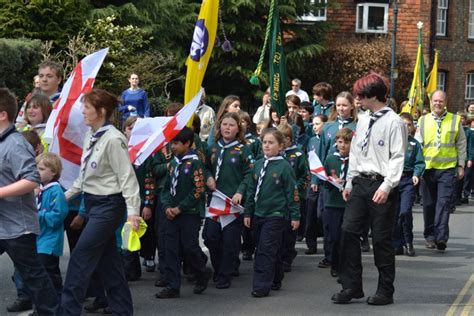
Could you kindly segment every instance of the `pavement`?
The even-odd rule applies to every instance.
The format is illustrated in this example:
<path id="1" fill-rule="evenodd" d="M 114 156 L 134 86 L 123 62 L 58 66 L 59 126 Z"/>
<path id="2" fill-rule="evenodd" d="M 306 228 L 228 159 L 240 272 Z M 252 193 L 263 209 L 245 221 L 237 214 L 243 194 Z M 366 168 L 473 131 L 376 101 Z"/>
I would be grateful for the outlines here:
<path id="1" fill-rule="evenodd" d="M 252 280 L 252 261 L 241 261 L 240 277 L 234 278 L 231 289 L 217 290 L 211 282 L 208 289 L 201 295 L 192 294 L 193 286 L 183 279 L 180 299 L 157 300 L 154 295 L 159 289 L 153 286 L 157 274 L 144 271 L 141 280 L 130 283 L 136 315 L 302 315 L 430 315 L 463 316 L 474 315 L 474 200 L 470 205 L 459 206 L 450 219 L 450 239 L 445 253 L 425 249 L 422 233 L 423 219 L 420 206 L 416 206 L 414 210 L 415 257 L 396 256 L 396 274 L 394 304 L 386 306 L 370 306 L 365 303 L 366 297 L 375 293 L 377 282 L 377 273 L 374 265 L 372 252 L 363 254 L 365 298 L 343 305 L 333 304 L 330 299 L 331 295 L 341 290 L 341 286 L 330 276 L 329 269 L 319 269 L 316 264 L 322 259 L 322 239 L 319 244 L 318 255 L 305 255 L 305 243 L 297 243 L 298 255 L 293 264 L 293 270 L 285 275 L 282 289 L 265 298 L 254 298 L 250 296 Z M 15 288 L 10 278 L 13 271 L 12 263 L 6 254 L 0 257 L 0 315 L 15 315 L 7 312 L 5 307 L 15 299 Z M 69 253 L 60 259 L 63 275 L 66 270 Z"/>

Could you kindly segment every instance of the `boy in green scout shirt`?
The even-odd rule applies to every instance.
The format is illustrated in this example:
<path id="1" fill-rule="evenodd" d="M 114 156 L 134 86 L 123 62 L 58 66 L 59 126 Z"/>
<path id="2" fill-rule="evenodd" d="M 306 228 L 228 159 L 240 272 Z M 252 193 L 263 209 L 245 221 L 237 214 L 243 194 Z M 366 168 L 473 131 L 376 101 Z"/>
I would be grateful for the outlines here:
<path id="1" fill-rule="evenodd" d="M 205 256 L 199 244 L 199 234 L 201 219 L 200 215 L 204 204 L 204 175 L 203 166 L 195 151 L 190 149 L 193 143 L 194 133 L 190 128 L 185 127 L 173 140 L 171 146 L 175 158 L 171 161 L 164 188 L 161 195 L 163 207 L 167 216 L 165 238 L 165 277 L 168 285 L 156 294 L 156 298 L 170 298 L 179 297 L 181 276 L 180 271 L 181 264 L 180 251 L 186 262 L 191 265 L 193 269 L 197 274 L 197 279 L 194 289 L 194 294 L 201 294 L 207 287 L 211 272 L 206 266 Z"/>
<path id="2" fill-rule="evenodd" d="M 405 155 L 404 169 L 398 186 L 399 190 L 399 200 L 396 219 L 396 225 L 394 230 L 393 239 L 395 254 L 405 254 L 408 256 L 414 256 L 415 252 L 413 246 L 413 222 L 412 209 L 415 198 L 415 187 L 420 183 L 419 178 L 423 175 L 425 168 L 425 162 L 421 145 L 412 135 L 415 130 L 412 116 L 408 113 L 402 113 L 400 116 L 407 127 L 408 131 L 408 136 L 407 147 Z"/>
<path id="3" fill-rule="evenodd" d="M 257 297 L 267 296 L 271 290 L 280 290 L 283 277 L 283 265 L 281 259 L 281 244 L 283 233 L 287 226 L 290 218 L 293 230 L 297 230 L 299 226 L 299 196 L 295 174 L 291 166 L 280 154 L 284 145 L 284 138 L 281 132 L 274 128 L 268 128 L 262 131 L 262 138 L 264 157 L 257 162 L 252 173 L 252 180 L 248 188 L 245 206 L 245 216 L 244 223 L 246 227 L 253 227 L 256 238 L 257 250 L 255 258 L 252 296 Z"/>
<path id="4" fill-rule="evenodd" d="M 241 121 L 242 126 L 245 132 L 245 140 L 247 141 L 247 145 L 251 151 L 255 160 L 262 158 L 263 154 L 261 146 L 261 142 L 259 138 L 250 132 L 251 121 L 250 117 L 248 113 L 244 111 L 240 111 L 239 114 Z"/>
<path id="5" fill-rule="evenodd" d="M 306 208 L 306 190 L 310 179 L 308 163 L 306 156 L 299 146 L 294 143 L 292 128 L 286 124 L 282 124 L 276 128 L 282 133 L 285 138 L 284 158 L 288 161 L 295 172 L 300 202 L 300 212 L 301 216 L 300 223 L 300 228 L 298 232 L 292 230 L 291 225 L 288 224 L 287 228 L 284 233 L 282 251 L 282 259 L 285 272 L 290 272 L 292 262 L 297 254 L 295 247 L 298 234 L 302 239 L 304 235 Z"/>
<path id="6" fill-rule="evenodd" d="M 339 253 L 338 248 L 341 235 L 341 227 L 346 203 L 343 198 L 341 190 L 329 182 L 326 182 L 327 194 L 325 208 L 323 212 L 325 256 L 325 260 L 331 264 L 331 274 L 334 278 L 338 276 Z M 324 164 L 324 168 L 329 177 L 334 178 L 336 182 L 344 186 L 349 164 L 349 152 L 353 133 L 351 129 L 347 128 L 342 128 L 336 134 L 336 145 L 338 151 L 327 157 Z"/>

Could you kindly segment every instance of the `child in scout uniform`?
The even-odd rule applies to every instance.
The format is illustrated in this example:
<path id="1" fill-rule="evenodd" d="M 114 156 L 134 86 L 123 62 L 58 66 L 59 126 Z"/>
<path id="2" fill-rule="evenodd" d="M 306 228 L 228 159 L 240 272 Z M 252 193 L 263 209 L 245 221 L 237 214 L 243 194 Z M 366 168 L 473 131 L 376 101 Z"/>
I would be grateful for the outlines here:
<path id="1" fill-rule="evenodd" d="M 245 139 L 247 143 L 247 144 L 251 151 L 255 160 L 260 159 L 263 155 L 261 147 L 261 142 L 259 138 L 251 133 L 250 130 L 251 124 L 250 117 L 248 113 L 244 111 L 240 111 L 239 114 L 241 121 L 241 123 L 245 132 Z"/>
<path id="2" fill-rule="evenodd" d="M 345 206 L 345 202 L 342 196 L 342 191 L 328 182 L 324 182 L 327 190 L 325 209 L 323 213 L 324 233 L 325 259 L 331 266 L 331 274 L 334 278 L 338 276 L 339 252 L 339 243 L 341 235 L 341 228 Z M 345 182 L 349 164 L 349 154 L 353 131 L 347 128 L 341 128 L 336 134 L 336 143 L 338 151 L 327 157 L 324 166 L 326 173 L 335 179 L 335 181 L 343 186 Z"/>
<path id="3" fill-rule="evenodd" d="M 283 233 L 288 225 L 288 221 L 291 217 L 291 225 L 294 231 L 298 230 L 300 217 L 299 206 L 299 196 L 295 173 L 289 162 L 279 154 L 283 151 L 285 139 L 281 132 L 274 128 L 268 128 L 262 131 L 262 141 L 264 158 L 258 160 L 252 173 L 252 177 L 248 190 L 248 197 L 245 204 L 245 215 L 244 224 L 248 227 L 253 227 L 255 233 L 257 249 L 255 256 L 252 297 L 266 297 L 271 290 L 278 290 L 282 287 L 283 271 L 283 265 L 281 259 L 281 246 Z"/>
<path id="4" fill-rule="evenodd" d="M 284 153 L 284 157 L 290 164 L 293 169 L 294 169 L 297 182 L 300 204 L 300 227 L 304 225 L 303 218 L 305 214 L 306 193 L 307 185 L 309 182 L 309 169 L 306 156 L 299 146 L 295 144 L 294 145 L 292 128 L 288 125 L 280 125 L 277 129 L 282 133 L 285 138 L 284 147 L 285 145 Z M 292 263 L 297 254 L 295 247 L 297 235 L 297 231 L 293 231 L 289 222 L 283 235 L 282 258 L 285 273 L 286 272 L 290 272 Z"/>
<path id="5" fill-rule="evenodd" d="M 318 200 L 319 194 L 317 177 L 311 174 L 311 179 L 310 186 L 308 190 L 306 209 L 306 217 L 305 238 L 307 249 L 304 254 L 313 255 L 317 253 L 317 241 L 318 233 L 321 237 L 322 227 L 318 214 Z M 320 135 L 325 123 L 327 122 L 327 116 L 320 114 L 313 117 L 312 122 L 312 126 L 314 135 L 310 140 L 308 144 L 308 152 L 312 151 L 316 153 L 318 152 L 320 144 Z"/>
<path id="6" fill-rule="evenodd" d="M 52 153 L 44 153 L 36 158 L 37 165 L 41 180 L 42 185 L 37 197 L 38 209 L 38 214 L 40 226 L 40 233 L 37 238 L 37 249 L 38 255 L 48 274 L 59 296 L 62 289 L 62 279 L 59 267 L 59 257 L 63 255 L 64 235 L 64 227 L 63 223 L 68 213 L 68 205 L 65 198 L 64 191 L 58 181 L 60 177 L 62 168 L 60 157 Z"/>
<path id="7" fill-rule="evenodd" d="M 216 142 L 209 147 L 206 159 L 206 165 L 208 177 L 207 185 L 211 191 L 218 190 L 230 198 L 234 204 L 242 204 L 251 175 L 251 170 L 253 166 L 253 157 L 249 148 L 245 145 L 244 132 L 239 115 L 236 113 L 228 112 L 216 123 L 219 128 L 215 136 Z M 208 247 L 214 271 L 214 279 L 217 283 L 216 288 L 225 289 L 230 287 L 232 275 L 238 276 L 239 255 L 241 243 L 242 217 L 240 216 L 222 230 L 220 222 L 210 218 L 206 219 L 203 234 L 204 244 Z"/>
<path id="8" fill-rule="evenodd" d="M 165 249 L 165 277 L 168 285 L 156 294 L 156 298 L 170 298 L 179 297 L 181 282 L 181 266 L 180 249 L 185 260 L 197 274 L 197 278 L 193 292 L 200 295 L 206 288 L 211 275 L 210 269 L 206 268 L 206 262 L 199 243 L 199 234 L 201 219 L 200 215 L 204 204 L 204 172 L 202 163 L 194 150 L 190 149 L 193 143 L 194 133 L 190 128 L 185 127 L 172 141 L 171 148 L 175 157 L 171 162 L 161 197 L 166 216 Z"/>
<path id="9" fill-rule="evenodd" d="M 412 209 L 415 199 L 415 188 L 419 183 L 425 168 L 425 163 L 421 145 L 411 134 L 415 131 L 412 116 L 408 113 L 402 113 L 400 116 L 407 127 L 408 131 L 408 140 L 405 155 L 404 169 L 399 184 L 399 201 L 396 220 L 396 225 L 394 231 L 394 246 L 396 254 L 405 254 L 408 256 L 414 256 L 415 252 L 413 246 L 413 222 Z"/>
<path id="10" fill-rule="evenodd" d="M 303 120 L 305 128 L 305 132 L 310 138 L 314 136 L 314 132 L 312 126 L 312 116 L 314 111 L 314 107 L 313 106 L 310 102 L 304 101 L 300 104 L 299 114 L 301 115 L 301 116 Z"/>

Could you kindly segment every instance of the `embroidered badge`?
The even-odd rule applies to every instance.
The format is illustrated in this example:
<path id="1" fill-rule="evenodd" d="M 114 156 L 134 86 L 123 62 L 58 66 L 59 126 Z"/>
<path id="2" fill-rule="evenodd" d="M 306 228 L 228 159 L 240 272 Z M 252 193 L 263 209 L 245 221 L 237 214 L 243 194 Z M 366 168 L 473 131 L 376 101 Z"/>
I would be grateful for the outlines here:
<path id="1" fill-rule="evenodd" d="M 91 167 L 94 169 L 98 168 L 97 167 L 97 163 L 95 162 L 91 162 Z"/>
<path id="2" fill-rule="evenodd" d="M 121 146 L 123 149 L 127 149 L 127 145 L 125 143 L 121 142 Z"/>
<path id="3" fill-rule="evenodd" d="M 236 158 L 232 157 L 234 158 L 231 158 L 231 162 L 234 163 L 236 162 Z"/>
<path id="4" fill-rule="evenodd" d="M 385 144 L 383 140 L 379 140 L 378 145 L 380 146 L 384 146 L 384 144 Z"/>

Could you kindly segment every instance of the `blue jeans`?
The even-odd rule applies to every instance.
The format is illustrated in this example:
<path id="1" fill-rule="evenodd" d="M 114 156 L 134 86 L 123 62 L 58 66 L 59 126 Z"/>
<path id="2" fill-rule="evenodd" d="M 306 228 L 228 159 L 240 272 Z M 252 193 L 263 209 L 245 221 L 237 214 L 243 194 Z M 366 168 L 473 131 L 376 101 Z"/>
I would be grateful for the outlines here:
<path id="1" fill-rule="evenodd" d="M 56 292 L 50 279 L 44 267 L 38 257 L 36 245 L 36 235 L 32 234 L 28 234 L 12 239 L 4 240 L 0 240 L 0 253 L 5 251 L 13 261 L 15 268 L 26 286 L 27 291 L 30 295 L 31 299 L 39 315 L 54 315 L 57 309 L 58 303 Z"/>

